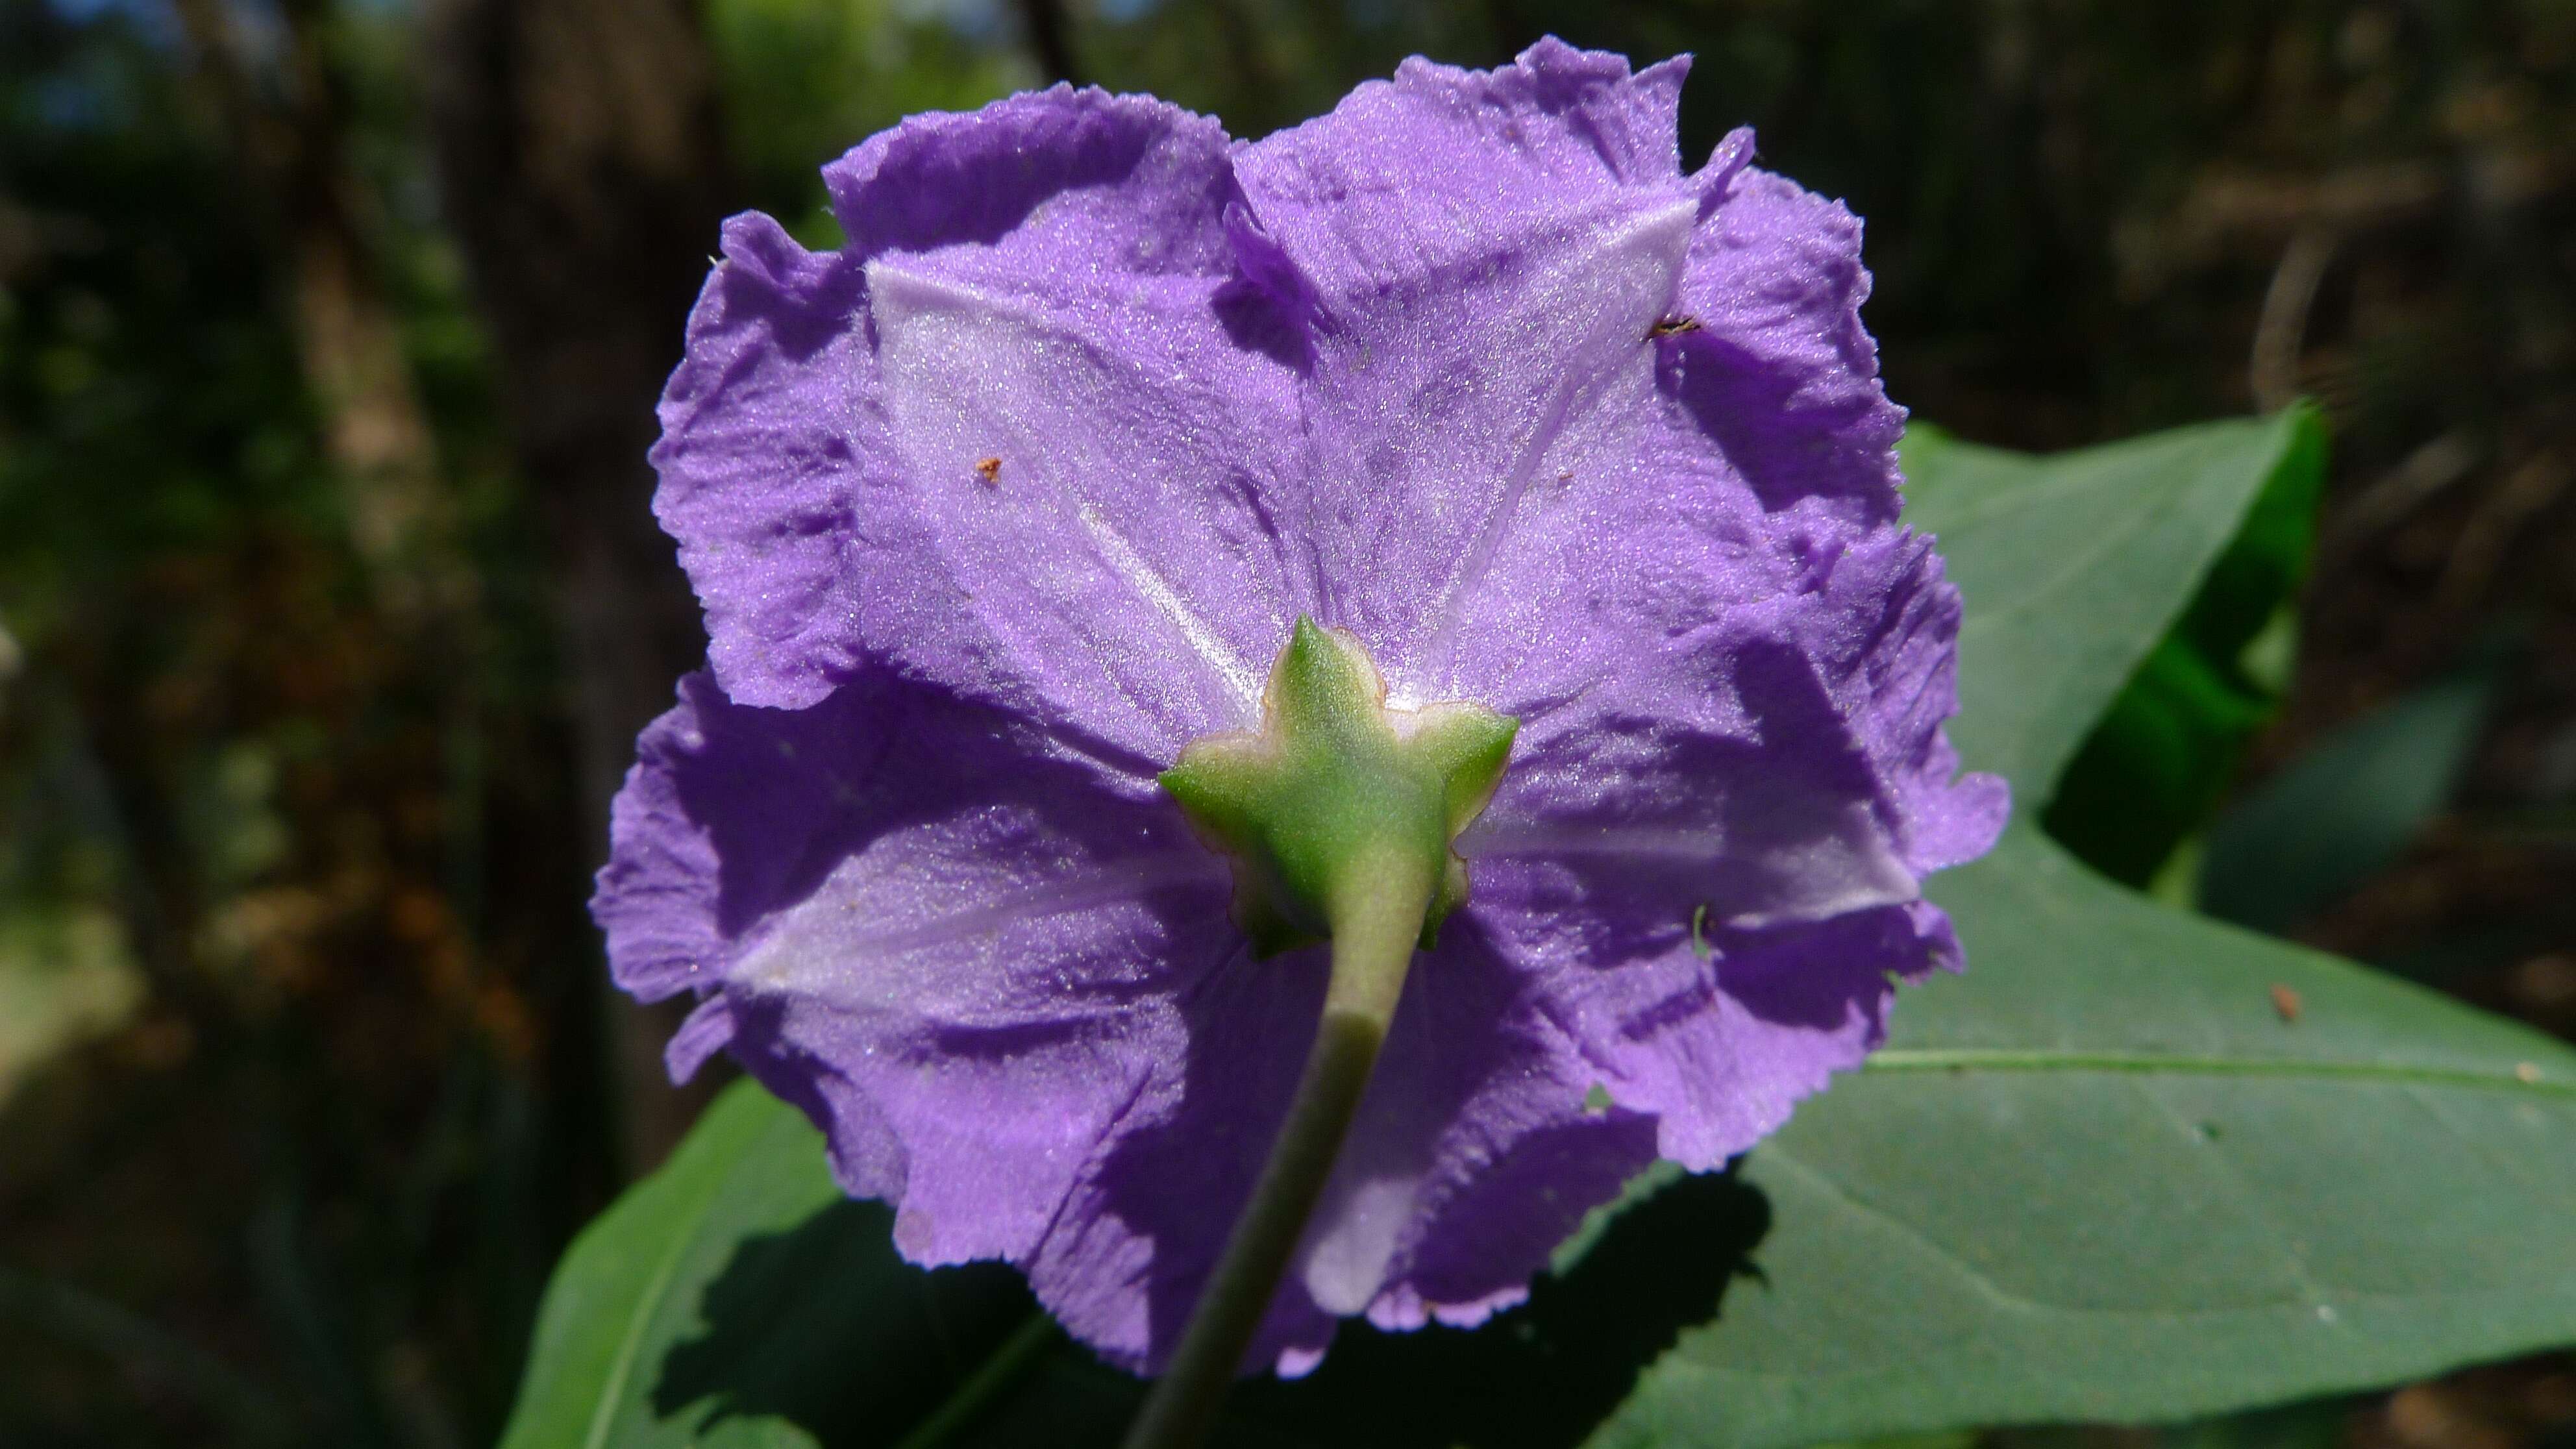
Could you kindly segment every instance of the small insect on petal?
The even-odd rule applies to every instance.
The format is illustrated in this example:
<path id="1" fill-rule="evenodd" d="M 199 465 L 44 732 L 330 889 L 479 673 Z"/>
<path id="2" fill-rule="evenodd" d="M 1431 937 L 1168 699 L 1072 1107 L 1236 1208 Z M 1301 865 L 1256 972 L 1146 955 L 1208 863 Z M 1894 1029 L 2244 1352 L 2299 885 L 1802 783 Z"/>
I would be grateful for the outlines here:
<path id="1" fill-rule="evenodd" d="M 974 471 L 982 482 L 989 487 L 998 485 L 998 480 L 1003 461 L 997 456 L 988 456 L 979 460 L 974 466 Z"/>
<path id="2" fill-rule="evenodd" d="M 1662 318 L 1652 325 L 1649 334 L 1650 338 L 1659 339 L 1700 331 L 1702 324 L 1696 317 L 1685 314 Z"/>
<path id="3" fill-rule="evenodd" d="M 2303 1011 L 2303 1000 L 2299 993 L 2285 984 L 2274 983 L 2270 988 L 2270 997 L 2275 1010 L 2284 1023 L 2296 1022 Z"/>

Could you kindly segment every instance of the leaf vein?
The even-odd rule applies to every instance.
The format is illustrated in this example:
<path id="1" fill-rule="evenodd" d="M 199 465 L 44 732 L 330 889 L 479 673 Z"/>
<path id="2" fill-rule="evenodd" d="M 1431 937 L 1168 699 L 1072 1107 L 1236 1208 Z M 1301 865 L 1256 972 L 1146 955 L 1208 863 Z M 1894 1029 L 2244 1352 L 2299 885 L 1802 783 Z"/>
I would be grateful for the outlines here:
<path id="1" fill-rule="evenodd" d="M 1890 1048 L 1874 1054 L 1863 1066 L 1869 1072 L 2055 1071 L 2187 1075 L 2303 1077 L 2380 1081 L 2392 1084 L 2459 1087 L 2576 1101 L 2576 1080 L 2524 1076 L 2511 1069 L 2483 1069 L 2420 1064 L 2270 1057 L 2230 1057 L 2168 1053 L 2018 1048 Z"/>

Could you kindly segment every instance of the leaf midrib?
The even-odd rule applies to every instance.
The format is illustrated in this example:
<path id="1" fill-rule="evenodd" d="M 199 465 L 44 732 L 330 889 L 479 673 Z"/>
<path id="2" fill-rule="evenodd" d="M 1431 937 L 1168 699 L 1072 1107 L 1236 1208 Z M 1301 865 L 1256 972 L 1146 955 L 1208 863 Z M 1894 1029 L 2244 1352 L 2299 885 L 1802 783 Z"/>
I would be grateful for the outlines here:
<path id="1" fill-rule="evenodd" d="M 658 1317 L 679 1266 L 697 1240 L 696 1232 L 678 1234 L 640 1291 L 584 1438 L 585 1449 L 604 1449 L 623 1403 L 624 1392 L 648 1328 Z M 767 1136 L 771 1126 L 765 1123 L 763 1130 L 735 1144 L 722 1171 L 709 1173 L 692 1197 L 691 1217 L 702 1222 L 704 1210 L 724 1187 L 733 1166 L 749 1155 L 750 1149 Z"/>
<path id="2" fill-rule="evenodd" d="M 2005 1072 L 2072 1072 L 2228 1076 L 2305 1077 L 2332 1080 L 2370 1080 L 2402 1085 L 2430 1085 L 2480 1089 L 2576 1102 L 2576 1080 L 2526 1080 L 2514 1073 L 2434 1065 L 2270 1057 L 2231 1057 L 2169 1053 L 2023 1048 L 1895 1048 L 1881 1050 L 1868 1059 L 1863 1070 L 1875 1073 L 1992 1071 Z"/>

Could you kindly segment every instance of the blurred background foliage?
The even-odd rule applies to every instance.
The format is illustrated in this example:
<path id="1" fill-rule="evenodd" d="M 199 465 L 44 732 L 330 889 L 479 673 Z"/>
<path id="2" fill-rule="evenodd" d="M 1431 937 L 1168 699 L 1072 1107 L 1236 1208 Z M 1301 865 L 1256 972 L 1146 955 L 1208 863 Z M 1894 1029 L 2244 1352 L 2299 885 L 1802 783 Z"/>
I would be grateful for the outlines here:
<path id="1" fill-rule="evenodd" d="M 626 741 L 700 649 L 669 557 L 644 516 L 651 399 L 723 213 L 757 204 L 819 246 L 834 238 L 814 167 L 894 119 L 1064 77 L 1166 95 L 1254 136 L 1312 114 L 1409 53 L 1491 64 L 1547 31 L 1647 59 L 1696 52 L 1683 138 L 1689 160 L 1750 121 L 1767 162 L 1868 217 L 1872 323 L 1897 398 L 1970 440 L 2040 450 L 2315 397 L 2334 437 L 2322 501 L 2276 499 L 2087 749 L 2046 821 L 2105 871 L 2396 970 L 2565 1034 L 2576 1029 L 2576 10 L 2546 1 L 2120 5 L 2059 0 L 1458 0 L 0 0 L 0 1443 L 458 1446 L 488 1442 L 508 1405 L 543 1276 L 572 1231 L 671 1142 L 694 1107 L 655 1074 L 659 1027 L 609 997 L 582 903 Z M 2505 1446 L 2576 1442 L 2576 1368 L 2561 1358 L 2177 1432 L 2192 1442 Z"/>

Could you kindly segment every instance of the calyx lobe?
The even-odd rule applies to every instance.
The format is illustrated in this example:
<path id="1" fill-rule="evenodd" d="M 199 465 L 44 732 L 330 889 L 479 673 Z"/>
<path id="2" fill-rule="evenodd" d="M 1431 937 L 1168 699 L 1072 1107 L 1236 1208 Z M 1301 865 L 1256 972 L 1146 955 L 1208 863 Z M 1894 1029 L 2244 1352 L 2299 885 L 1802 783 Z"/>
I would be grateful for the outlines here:
<path id="1" fill-rule="evenodd" d="M 1235 880 L 1233 915 L 1260 957 L 1325 940 L 1392 861 L 1423 870 L 1435 883 L 1420 929 L 1420 945 L 1430 947 L 1441 920 L 1467 898 L 1467 871 L 1449 844 L 1485 807 L 1502 776 L 1518 721 L 1470 703 L 1446 702 L 1411 711 L 1388 708 L 1384 683 L 1363 645 L 1352 634 L 1301 617 L 1268 676 L 1261 729 L 1196 740 L 1159 779 L 1205 840 L 1230 858 Z"/>

